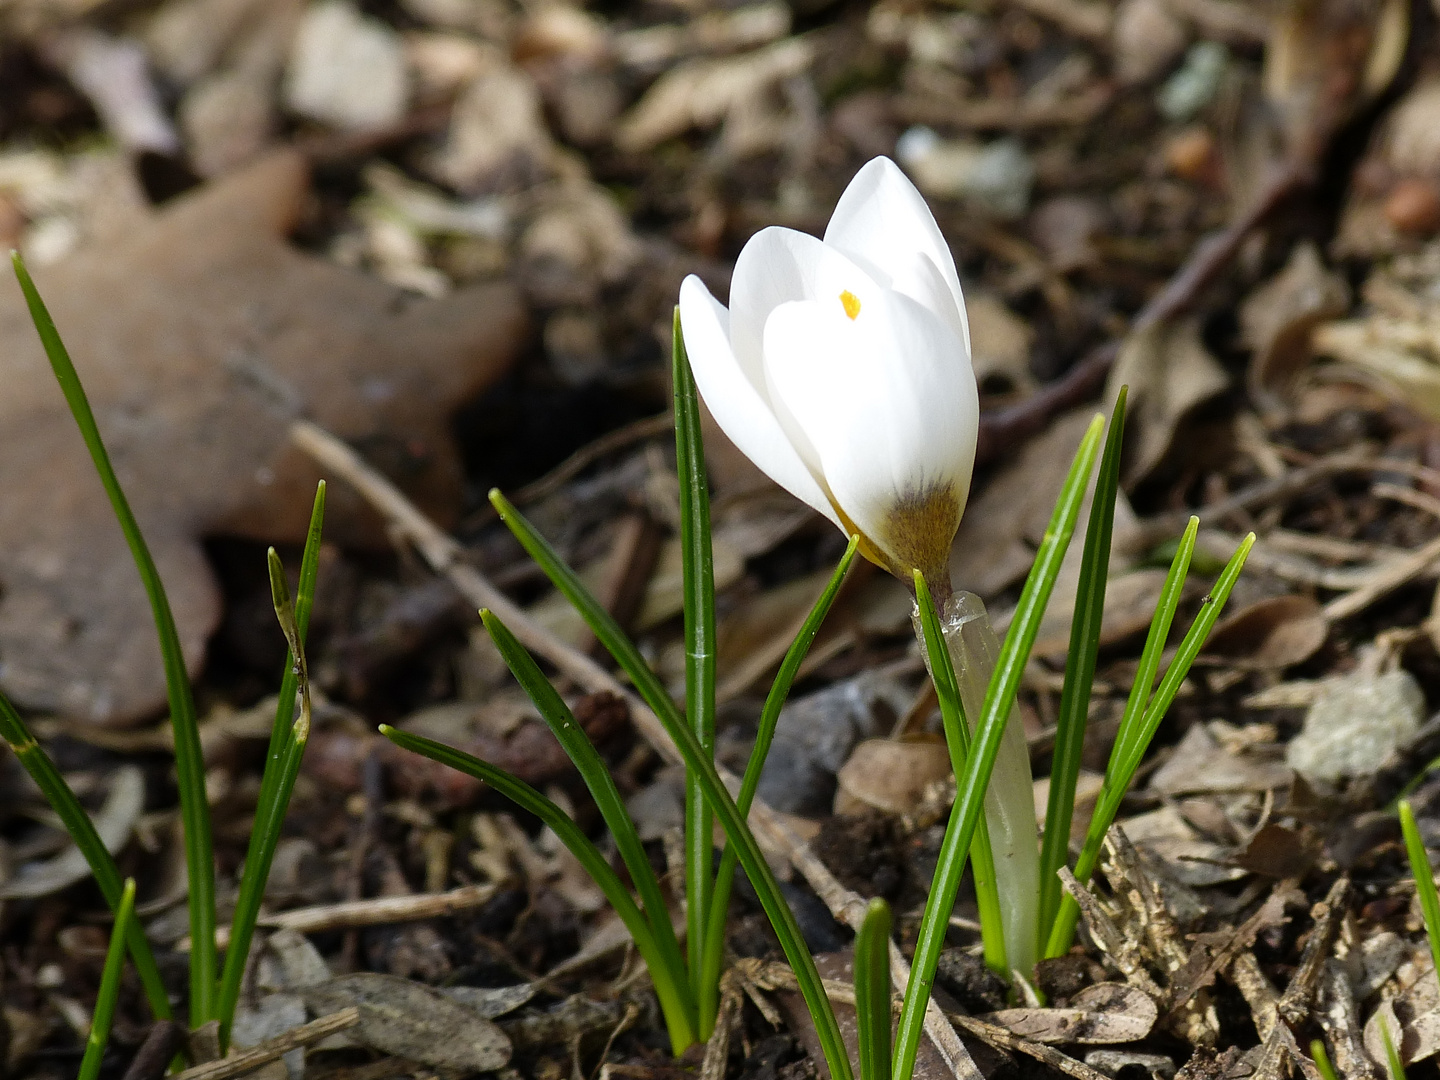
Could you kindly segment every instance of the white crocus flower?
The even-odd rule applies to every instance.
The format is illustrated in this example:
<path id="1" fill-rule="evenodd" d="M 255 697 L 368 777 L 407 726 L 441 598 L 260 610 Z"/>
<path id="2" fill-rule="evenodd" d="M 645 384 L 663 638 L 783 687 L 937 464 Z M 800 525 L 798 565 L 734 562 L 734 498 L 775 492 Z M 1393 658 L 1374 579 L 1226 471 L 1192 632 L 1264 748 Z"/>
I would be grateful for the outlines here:
<path id="1" fill-rule="evenodd" d="M 952 255 L 921 195 L 893 162 L 880 156 L 861 168 L 840 199 L 822 239 L 777 226 L 761 230 L 745 245 L 734 268 L 728 312 L 692 274 L 679 291 L 682 331 L 698 390 L 724 433 L 772 479 L 850 533 L 859 532 L 866 556 L 907 580 L 915 568 L 948 594 L 947 556 L 967 500 L 976 448 L 978 404 L 963 297 Z"/>

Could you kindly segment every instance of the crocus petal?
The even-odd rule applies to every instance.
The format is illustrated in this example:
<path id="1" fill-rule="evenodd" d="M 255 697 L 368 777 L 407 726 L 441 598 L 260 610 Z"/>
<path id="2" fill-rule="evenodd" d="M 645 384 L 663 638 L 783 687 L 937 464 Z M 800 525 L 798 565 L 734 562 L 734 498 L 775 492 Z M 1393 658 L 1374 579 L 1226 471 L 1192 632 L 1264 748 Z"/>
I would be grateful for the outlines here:
<path id="1" fill-rule="evenodd" d="M 822 302 L 792 302 L 776 308 L 767 323 L 763 348 L 772 397 L 804 432 L 819 458 L 828 490 L 839 511 L 902 572 L 916 566 L 927 571 L 944 561 L 968 494 L 978 427 L 978 397 L 963 346 L 951 328 L 934 313 L 904 294 L 881 290 L 853 321 Z M 908 514 L 922 504 L 937 511 L 925 518 L 925 536 L 915 537 Z"/>
<path id="2" fill-rule="evenodd" d="M 824 243 L 837 248 L 871 273 L 880 283 L 889 285 L 908 276 L 911 253 L 922 252 L 930 258 L 946 283 L 964 322 L 964 299 L 952 254 L 921 194 L 893 161 L 883 156 L 871 160 L 859 170 L 841 196 L 825 232 Z M 964 340 L 968 349 L 968 329 Z"/>
<path id="3" fill-rule="evenodd" d="M 723 433 L 771 479 L 839 525 L 839 519 L 821 487 L 789 441 L 769 405 L 742 372 L 729 342 L 730 313 L 713 297 L 700 279 L 690 274 L 681 285 L 679 302 L 682 334 L 698 391 Z"/>
<path id="4" fill-rule="evenodd" d="M 771 312 L 782 303 L 804 300 L 837 299 L 846 290 L 862 299 L 877 287 L 871 277 L 844 255 L 811 235 L 780 227 L 768 227 L 757 232 L 745 245 L 737 260 L 731 283 L 730 302 L 731 319 L 730 340 L 741 369 L 763 397 L 767 392 L 763 364 L 764 326 Z"/>
<path id="5" fill-rule="evenodd" d="M 964 356 L 971 357 L 968 321 L 963 302 L 958 305 L 949 285 L 929 255 L 923 252 L 914 252 L 908 260 L 898 262 L 890 288 L 915 300 L 933 312 L 952 329 L 964 347 Z"/>

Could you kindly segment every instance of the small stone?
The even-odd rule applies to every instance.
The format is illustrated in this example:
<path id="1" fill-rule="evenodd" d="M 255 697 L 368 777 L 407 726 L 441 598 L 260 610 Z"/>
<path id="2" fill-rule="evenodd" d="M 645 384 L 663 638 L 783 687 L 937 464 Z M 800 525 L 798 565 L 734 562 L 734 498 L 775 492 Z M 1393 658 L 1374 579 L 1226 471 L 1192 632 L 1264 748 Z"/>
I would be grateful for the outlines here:
<path id="1" fill-rule="evenodd" d="M 1386 220 L 1398 231 L 1419 235 L 1428 235 L 1440 230 L 1440 193 L 1432 181 L 1416 178 L 1407 178 L 1399 181 L 1391 190 L 1383 205 Z"/>
<path id="2" fill-rule="evenodd" d="M 1157 107 L 1168 120 L 1179 122 L 1189 120 L 1207 106 L 1218 92 L 1222 78 L 1229 64 L 1230 54 L 1226 46 L 1218 42 L 1202 41 L 1193 46 L 1187 53 L 1183 66 L 1164 83 L 1157 95 Z"/>
<path id="3" fill-rule="evenodd" d="M 298 30 L 291 53 L 285 89 L 286 104 L 295 114 L 348 130 L 371 130 L 396 123 L 404 114 L 409 92 L 402 39 L 384 23 L 365 16 L 345 0 L 326 0 L 307 11 Z"/>
<path id="4" fill-rule="evenodd" d="M 1115 14 L 1112 33 L 1117 77 L 1125 86 L 1145 83 L 1158 76 L 1176 60 L 1184 49 L 1189 35 L 1183 22 L 1177 18 L 1165 0 L 1122 0 Z"/>
<path id="5" fill-rule="evenodd" d="M 1289 766 L 1309 778 L 1334 782 L 1346 777 L 1370 775 L 1418 731 L 1424 717 L 1425 699 L 1415 679 L 1405 670 L 1378 675 L 1363 674 L 1347 676 L 1328 682 L 1308 711 L 1300 734 L 1288 746 L 1286 759 Z"/>
<path id="6" fill-rule="evenodd" d="M 1007 982 L 987 967 L 981 957 L 973 955 L 961 948 L 948 948 L 941 953 L 936 968 L 936 981 L 957 998 L 961 1005 L 972 1013 L 993 1011 L 1005 1008 L 1007 995 Z"/>
<path id="7" fill-rule="evenodd" d="M 1218 179 L 1220 161 L 1215 139 L 1209 130 L 1201 125 L 1182 130 L 1167 142 L 1163 151 L 1167 170 L 1179 178 L 1196 183 L 1209 183 Z"/>

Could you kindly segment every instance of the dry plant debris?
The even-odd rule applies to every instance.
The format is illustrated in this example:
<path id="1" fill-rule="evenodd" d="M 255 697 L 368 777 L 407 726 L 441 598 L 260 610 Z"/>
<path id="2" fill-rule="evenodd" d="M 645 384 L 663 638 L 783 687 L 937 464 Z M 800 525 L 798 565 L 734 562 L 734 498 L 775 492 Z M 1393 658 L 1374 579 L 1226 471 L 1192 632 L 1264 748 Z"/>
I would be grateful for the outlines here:
<path id="1" fill-rule="evenodd" d="M 17 0 L 0 6 L 0 239 L 25 251 L 67 337 L 167 580 L 200 682 L 223 887 L 243 850 L 282 643 L 272 629 L 256 541 L 294 543 L 326 430 L 360 453 L 337 465 L 315 628 L 316 729 L 273 880 L 244 1016 L 253 1057 L 203 1063 L 196 1075 L 357 1080 L 500 1069 L 499 1076 L 800 1080 L 815 1073 L 769 933 L 745 897 L 735 904 L 722 1033 L 695 1062 L 672 1063 L 627 941 L 564 849 L 477 785 L 396 755 L 372 733 L 382 719 L 512 766 L 599 833 L 583 789 L 472 623 L 476 604 L 508 605 L 612 764 L 658 863 L 671 854 L 681 797 L 663 739 L 483 505 L 483 490 L 500 483 L 586 576 L 671 682 L 680 676 L 677 506 L 661 356 L 679 278 L 697 271 L 722 295 L 730 261 L 751 232 L 770 223 L 816 229 L 859 162 L 892 155 L 930 196 L 964 276 L 985 412 L 981 476 L 955 550 L 955 575 L 1005 618 L 1075 441 L 1096 402 L 1128 382 L 1135 406 L 1085 768 L 1102 768 L 1173 540 L 1192 510 L 1202 517 L 1202 559 L 1259 533 L 1249 568 L 1124 808 L 1100 882 L 1080 891 L 1088 937 L 1037 974 L 1047 1004 L 996 1001 L 974 961 L 974 900 L 962 891 L 932 1030 L 934 1075 L 1312 1076 L 1308 1041 L 1322 1035 L 1342 1078 L 1380 1077 L 1378 1024 L 1391 1022 L 1410 1066 L 1440 1051 L 1440 1000 L 1387 805 L 1407 784 L 1430 845 L 1440 849 L 1437 705 L 1440 701 L 1440 12 L 1426 0 L 1025 0 L 524 5 L 504 0 L 136 0 Z M 14 294 L 0 306 L 0 682 L 26 705 L 123 864 L 141 871 L 141 916 L 167 965 L 184 945 L 183 890 L 149 612 Z M 896 904 L 902 968 L 952 790 L 902 592 L 864 571 L 847 585 L 804 670 L 765 783 L 762 838 L 837 979 L 857 903 L 878 894 Z M 12 762 L 5 762 L 0 883 L 6 1071 L 37 1079 L 72 1072 L 104 949 L 83 869 Z M 838 554 L 834 537 L 774 490 L 712 430 L 725 763 L 742 763 L 763 686 Z M 1016 713 L 1042 775 L 1051 747 L 1074 573 L 1063 578 Z M 126 993 L 107 1070 L 158 1080 L 177 1043 Z"/>

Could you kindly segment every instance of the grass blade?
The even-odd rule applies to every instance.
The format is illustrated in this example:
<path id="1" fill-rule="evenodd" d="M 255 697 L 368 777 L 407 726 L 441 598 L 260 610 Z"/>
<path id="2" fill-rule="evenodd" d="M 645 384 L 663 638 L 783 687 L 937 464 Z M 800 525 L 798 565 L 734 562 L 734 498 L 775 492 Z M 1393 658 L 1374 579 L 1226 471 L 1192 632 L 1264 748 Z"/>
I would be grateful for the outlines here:
<path id="1" fill-rule="evenodd" d="M 921 925 L 896 1037 L 893 1074 L 896 1080 L 910 1080 L 921 1040 L 925 1010 L 934 983 L 935 971 L 968 852 L 977 827 L 991 771 L 1043 615 L 1079 516 L 1079 511 L 1099 449 L 1104 420 L 1097 415 L 1080 444 L 1002 646 L 963 777 L 957 777 L 957 796 L 947 827 Z"/>
<path id="2" fill-rule="evenodd" d="M 1164 643 L 1164 635 L 1157 633 L 1158 625 L 1173 616 L 1199 521 L 1193 517 L 1179 548 L 1161 600 L 1131 696 L 1121 723 L 1085 842 L 1076 863 L 1075 877 L 1083 883 L 1088 882 L 1099 858 L 1101 846 L 1149 744 L 1232 591 L 1255 540 L 1253 532 L 1246 537 L 1227 564 L 1191 626 L 1153 696 L 1141 711 L 1135 702 L 1143 701 Z M 1073 897 L 1063 897 L 1045 954 L 1049 956 L 1063 955 L 1069 949 L 1080 913 Z M 1153 649 L 1157 658 L 1155 664 L 1147 667 L 1146 658 Z"/>
<path id="3" fill-rule="evenodd" d="M 858 1032 L 860 1077 L 864 1080 L 890 1080 L 891 1016 L 891 1000 L 888 951 L 892 920 L 888 904 L 883 899 L 874 899 L 870 903 L 855 941 L 854 954 L 854 987 Z"/>
<path id="4" fill-rule="evenodd" d="M 852 1080 L 853 1076 L 840 1031 L 820 977 L 794 915 L 782 897 L 779 886 L 754 837 L 707 753 L 674 706 L 656 712 L 658 718 L 675 744 L 689 771 L 698 777 L 710 806 L 719 820 L 773 928 L 796 978 L 810 1013 L 833 1080 Z M 481 612 L 507 661 L 527 690 L 548 704 L 539 708 L 543 717 L 559 698 L 534 663 L 493 614 Z M 557 559 L 558 567 L 570 573 Z"/>
<path id="5" fill-rule="evenodd" d="M 216 970 L 214 869 L 209 812 L 205 789 L 205 772 L 192 693 L 177 630 L 161 579 L 111 463 L 90 406 L 70 356 L 19 254 L 12 252 L 12 262 L 42 344 L 67 403 L 86 444 L 136 564 L 154 616 L 164 666 L 174 740 L 175 759 L 188 874 L 190 929 L 193 945 L 190 961 L 190 1024 L 195 1027 L 215 1017 Z"/>
<path id="6" fill-rule="evenodd" d="M 310 724 L 310 695 L 304 642 L 313 603 L 325 504 L 325 483 L 318 486 L 302 561 L 297 598 L 292 610 L 277 556 L 271 548 L 267 557 L 277 615 L 287 640 L 287 654 L 276 715 L 256 809 L 219 986 L 217 1006 L 222 1053 L 227 1047 L 250 947 L 264 892 L 308 739 Z M 297 686 L 301 697 L 300 716 L 294 719 Z"/>
<path id="7" fill-rule="evenodd" d="M 1106 593 L 1115 507 L 1118 491 L 1128 389 L 1122 385 L 1113 411 L 1100 464 L 1084 547 L 1060 704 L 1041 854 L 1040 882 L 1041 894 L 1038 931 L 1043 942 L 1047 939 L 1062 897 L 1058 869 L 1067 863 L 1074 799 L 1097 660 Z"/>
<path id="8" fill-rule="evenodd" d="M 744 817 L 749 813 L 775 733 L 778 720 L 800 668 L 825 618 L 838 595 L 858 550 L 858 537 L 852 537 L 827 586 L 815 603 L 783 660 L 763 707 L 752 752 L 747 762 L 736 803 L 738 812 Z M 709 914 L 698 994 L 702 1038 L 708 1038 L 718 1010 L 718 986 L 722 968 L 726 923 L 737 858 L 736 849 L 731 845 L 723 852 L 717 872 L 713 903 Z"/>
<path id="9" fill-rule="evenodd" d="M 672 322 L 672 364 L 683 578 L 683 602 L 686 667 L 686 715 L 702 749 L 713 757 L 715 737 L 716 689 L 716 627 L 713 558 L 708 487 L 697 393 L 682 337 L 678 305 Z M 697 779 L 687 774 L 685 788 L 685 876 L 688 952 L 692 984 L 697 1000 L 701 995 L 708 914 L 713 900 L 713 817 Z M 702 1038 L 710 1034 L 701 1022 Z"/>
<path id="10" fill-rule="evenodd" d="M 1323 1041 L 1317 1038 L 1313 1040 L 1310 1045 L 1311 1056 L 1319 1073 L 1323 1080 L 1338 1080 L 1337 1074 L 1326 1050 Z"/>
<path id="11" fill-rule="evenodd" d="M 1382 1017 L 1379 1022 L 1379 1027 L 1385 1051 L 1387 1070 L 1390 1080 L 1406 1080 L 1406 1074 L 1387 1019 Z"/>
<path id="12" fill-rule="evenodd" d="M 493 613 L 485 609 L 480 616 L 499 652 L 575 766 L 609 828 L 621 858 L 629 872 L 659 948 L 673 974 L 685 988 L 683 1000 L 690 1029 L 697 1030 L 695 1000 L 689 986 L 687 972 L 660 888 L 632 821 L 607 766 L 566 705 L 532 657 Z"/>
<path id="13" fill-rule="evenodd" d="M 563 842 L 610 902 L 631 935 L 648 968 L 659 999 L 675 1053 L 694 1042 L 694 1030 L 690 1023 L 691 1010 L 687 1003 L 688 993 L 683 969 L 676 971 L 659 943 L 651 923 L 640 910 L 624 884 L 592 842 L 561 809 L 523 781 L 498 768 L 462 752 L 429 739 L 382 725 L 379 730 L 396 745 L 477 778 L 539 819 Z"/>
<path id="14" fill-rule="evenodd" d="M 89 816 L 54 764 L 45 753 L 8 699 L 0 694 L 0 734 L 33 779 L 61 821 L 67 833 L 85 858 L 108 905 L 117 918 L 124 891 L 124 884 L 117 865 L 98 834 Z M 132 921 L 127 934 L 127 942 L 152 1012 L 157 1019 L 168 1019 L 172 1016 L 167 993 L 149 943 L 139 925 Z"/>
<path id="15" fill-rule="evenodd" d="M 1440 900 L 1434 880 L 1434 872 L 1417 826 L 1409 800 L 1401 800 L 1398 805 L 1399 816 L 1407 854 L 1421 907 L 1424 922 L 1436 971 L 1440 973 Z"/>
<path id="16" fill-rule="evenodd" d="M 131 878 L 125 881 L 115 917 L 86 1047 L 78 1074 L 78 1080 L 96 1080 L 99 1074 L 111 1027 L 120 988 L 128 937 L 132 922 L 135 897 L 135 880 Z"/>
<path id="17" fill-rule="evenodd" d="M 957 779 L 965 775 L 970 748 L 970 733 L 951 656 L 930 591 L 922 573 L 916 570 L 914 580 L 925 645 L 936 690 L 953 774 Z M 983 814 L 978 821 L 970 853 L 981 926 L 984 957 L 988 967 L 1008 982 L 1011 977 L 1004 932 L 1004 924 L 987 824 Z"/>
<path id="18" fill-rule="evenodd" d="M 594 596 L 576 574 L 524 516 L 495 488 L 489 494 L 490 502 L 509 529 L 554 585 L 579 613 L 596 638 L 606 649 L 629 678 L 644 701 L 666 725 L 683 722 L 681 713 L 661 682 L 648 665 L 637 648 L 606 609 Z"/>

